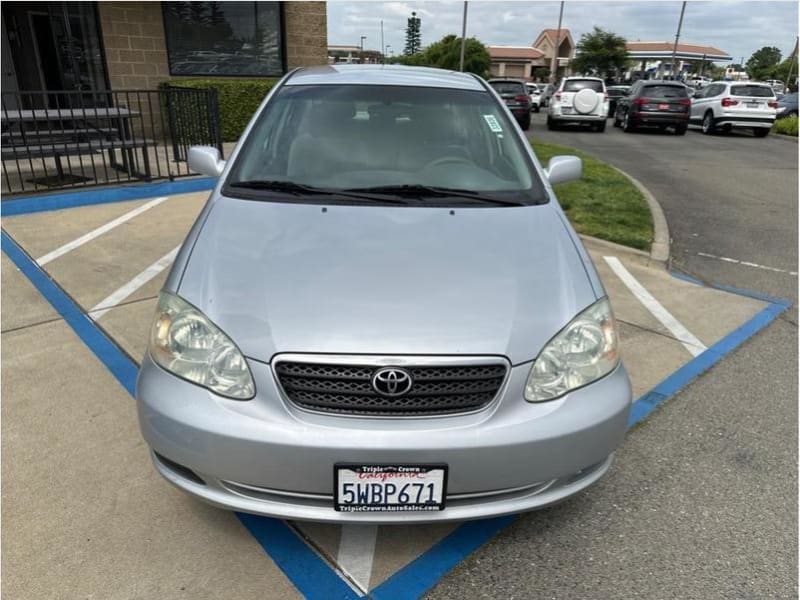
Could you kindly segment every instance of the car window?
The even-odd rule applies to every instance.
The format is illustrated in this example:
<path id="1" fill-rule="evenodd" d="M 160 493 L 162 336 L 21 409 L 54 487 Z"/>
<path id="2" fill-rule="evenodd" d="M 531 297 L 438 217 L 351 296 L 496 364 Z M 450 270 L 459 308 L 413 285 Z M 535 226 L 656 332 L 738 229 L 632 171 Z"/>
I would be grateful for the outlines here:
<path id="1" fill-rule="evenodd" d="M 665 85 L 647 85 L 643 87 L 642 94 L 648 96 L 667 98 L 676 97 L 683 98 L 688 96 L 685 86 L 669 85 Z"/>
<path id="2" fill-rule="evenodd" d="M 500 94 L 522 94 L 526 93 L 522 83 L 516 82 L 489 82 L 492 87 Z"/>
<path id="3" fill-rule="evenodd" d="M 707 98 L 714 97 L 720 94 L 725 90 L 725 86 L 721 84 L 714 84 L 710 85 L 703 90 L 703 96 L 701 97 Z"/>
<path id="4" fill-rule="evenodd" d="M 383 186 L 419 185 L 463 189 L 494 194 L 528 204 L 547 202 L 543 186 L 505 108 L 488 92 L 424 87 L 362 85 L 289 85 L 278 90 L 254 125 L 233 166 L 226 185 L 248 181 L 289 181 L 303 185 L 337 190 Z"/>
<path id="5" fill-rule="evenodd" d="M 774 92 L 770 87 L 754 85 L 737 85 L 731 86 L 730 94 L 734 96 L 759 97 L 774 97 Z"/>
<path id="6" fill-rule="evenodd" d="M 563 91 L 568 92 L 576 92 L 585 89 L 590 89 L 596 92 L 603 92 L 603 84 L 601 81 L 593 80 L 585 80 L 574 79 L 570 80 L 566 80 L 564 83 Z"/>

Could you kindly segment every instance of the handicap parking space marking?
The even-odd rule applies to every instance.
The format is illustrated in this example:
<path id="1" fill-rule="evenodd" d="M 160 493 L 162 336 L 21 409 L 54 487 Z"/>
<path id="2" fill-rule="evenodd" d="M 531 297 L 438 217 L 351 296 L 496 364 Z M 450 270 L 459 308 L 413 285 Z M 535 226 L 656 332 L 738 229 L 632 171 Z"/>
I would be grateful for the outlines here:
<path id="1" fill-rule="evenodd" d="M 37 259 L 39 265 L 43 266 L 56 259 L 106 233 L 165 201 L 169 198 L 165 196 L 154 199 L 98 227 L 73 241 L 69 242 Z"/>
<path id="2" fill-rule="evenodd" d="M 237 513 L 239 519 L 255 538 L 269 556 L 304 596 L 311 599 L 354 598 L 364 597 L 344 574 L 318 554 L 288 523 L 280 520 Z M 367 593 L 369 597 L 381 600 L 410 600 L 421 596 L 464 559 L 511 524 L 518 517 L 514 515 L 458 524 L 453 531 Z M 4 230 L 2 236 L 2 249 L 129 393 L 133 396 L 137 365 L 35 262 Z M 775 319 L 790 306 L 788 302 L 741 291 L 729 290 L 764 300 L 769 305 L 742 325 L 709 348 L 696 354 L 691 361 L 666 378 L 657 386 L 634 403 L 629 424 L 630 428 L 644 420 L 659 406 Z M 365 540 L 355 540 L 350 546 L 365 549 Z M 646 292 L 642 286 L 628 273 L 631 279 Z M 667 310 L 651 297 L 668 316 Z"/>
<path id="3" fill-rule="evenodd" d="M 165 269 L 173 263 L 178 252 L 181 246 L 179 245 L 149 266 L 130 281 L 113 292 L 88 311 L 88 315 L 95 321 L 99 319 L 109 311 L 161 273 Z"/>
<path id="4" fill-rule="evenodd" d="M 605 256 L 604 259 L 611 269 L 634 295 L 675 337 L 695 358 L 708 348 L 682 324 L 657 300 L 648 292 L 624 266 L 617 257 Z"/>

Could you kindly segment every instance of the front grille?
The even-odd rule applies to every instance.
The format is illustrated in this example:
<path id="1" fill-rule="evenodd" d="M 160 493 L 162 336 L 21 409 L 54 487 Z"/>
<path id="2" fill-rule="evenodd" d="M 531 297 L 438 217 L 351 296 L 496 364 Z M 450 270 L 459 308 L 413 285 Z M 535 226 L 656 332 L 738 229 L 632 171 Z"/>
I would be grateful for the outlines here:
<path id="1" fill-rule="evenodd" d="M 376 392 L 372 385 L 373 374 L 384 366 L 357 364 L 335 364 L 287 361 L 277 361 L 274 368 L 279 382 L 287 398 L 300 407 L 324 412 L 386 416 L 446 414 L 474 411 L 487 405 L 495 398 L 506 376 L 507 366 L 498 362 L 482 364 L 406 366 L 401 367 L 411 376 L 413 384 L 406 394 L 396 397 L 387 397 Z"/>

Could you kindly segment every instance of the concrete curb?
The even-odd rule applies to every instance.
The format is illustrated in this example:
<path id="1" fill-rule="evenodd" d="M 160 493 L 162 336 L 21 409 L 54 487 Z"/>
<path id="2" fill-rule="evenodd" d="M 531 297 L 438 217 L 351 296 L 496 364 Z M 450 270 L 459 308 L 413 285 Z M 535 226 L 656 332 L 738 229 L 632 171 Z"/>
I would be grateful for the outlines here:
<path id="1" fill-rule="evenodd" d="M 608 165 L 629 179 L 633 184 L 642 194 L 646 200 L 652 216 L 654 231 L 654 238 L 651 244 L 651 248 L 649 256 L 652 261 L 662 263 L 665 267 L 669 267 L 670 251 L 670 238 L 668 226 L 663 210 L 659 203 L 650 191 L 639 181 L 624 171 L 612 165 Z"/>

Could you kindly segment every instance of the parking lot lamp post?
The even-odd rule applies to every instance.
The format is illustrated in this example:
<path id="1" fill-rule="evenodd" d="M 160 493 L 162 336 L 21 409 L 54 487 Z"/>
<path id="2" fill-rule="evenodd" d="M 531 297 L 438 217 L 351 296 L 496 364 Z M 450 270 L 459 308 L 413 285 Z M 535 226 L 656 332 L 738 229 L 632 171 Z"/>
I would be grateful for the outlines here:
<path id="1" fill-rule="evenodd" d="M 459 71 L 463 73 L 464 67 L 465 43 L 466 28 L 467 16 L 467 12 L 468 4 L 466 0 L 464 2 L 462 24 L 462 32 L 460 52 Z"/>
<path id="2" fill-rule="evenodd" d="M 675 71 L 675 66 L 677 47 L 680 35 L 684 13 L 686 6 L 686 1 L 683 1 L 680 16 L 673 49 L 671 65 L 670 73 L 673 80 L 676 80 Z"/>
<path id="3" fill-rule="evenodd" d="M 560 9 L 555 44 L 553 55 L 551 59 L 550 74 L 549 79 L 550 83 L 555 83 L 556 79 L 556 74 L 558 63 L 558 56 L 561 33 L 561 29 L 564 7 L 564 1 L 562 0 L 560 4 Z"/>

